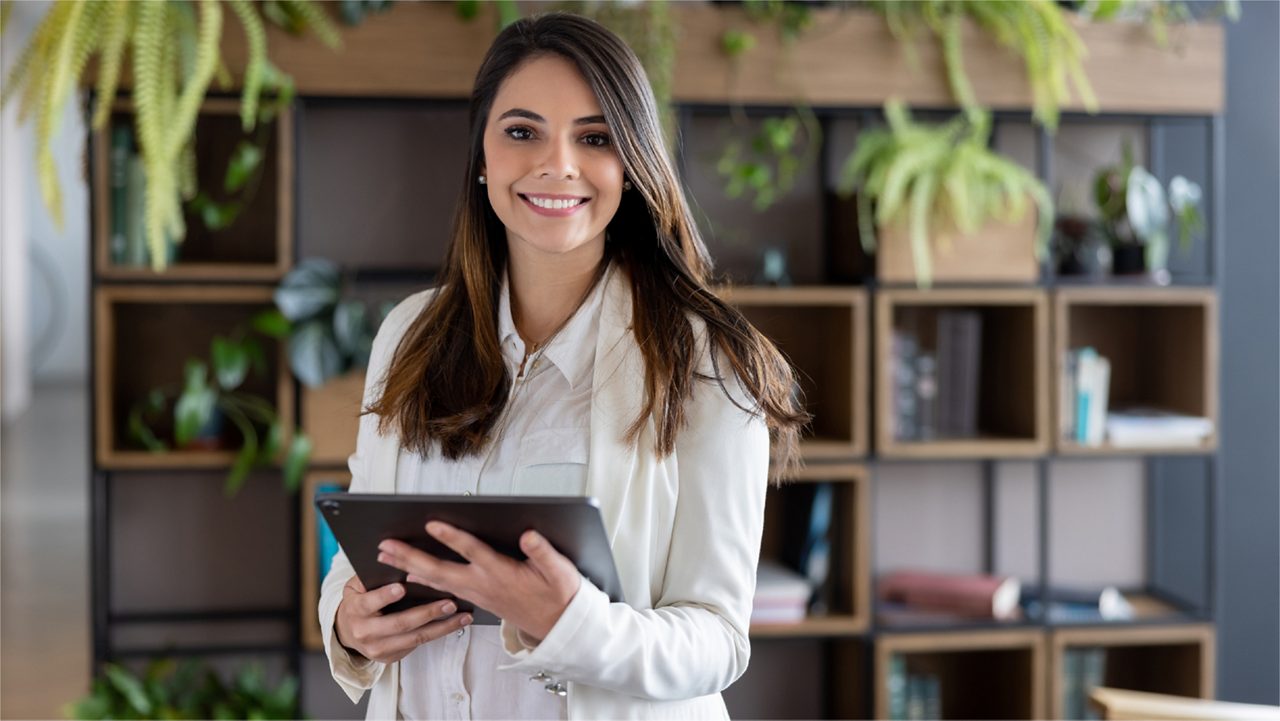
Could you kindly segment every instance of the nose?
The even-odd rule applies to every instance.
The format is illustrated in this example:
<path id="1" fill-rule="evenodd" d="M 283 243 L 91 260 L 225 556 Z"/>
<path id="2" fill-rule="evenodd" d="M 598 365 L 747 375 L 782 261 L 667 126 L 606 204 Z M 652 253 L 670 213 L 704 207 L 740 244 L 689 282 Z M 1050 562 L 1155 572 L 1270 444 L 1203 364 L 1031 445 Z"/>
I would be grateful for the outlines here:
<path id="1" fill-rule="evenodd" d="M 574 142 L 571 138 L 557 138 L 546 144 L 546 152 L 543 156 L 538 175 L 541 178 L 564 179 L 576 179 L 579 174 L 579 169 Z"/>

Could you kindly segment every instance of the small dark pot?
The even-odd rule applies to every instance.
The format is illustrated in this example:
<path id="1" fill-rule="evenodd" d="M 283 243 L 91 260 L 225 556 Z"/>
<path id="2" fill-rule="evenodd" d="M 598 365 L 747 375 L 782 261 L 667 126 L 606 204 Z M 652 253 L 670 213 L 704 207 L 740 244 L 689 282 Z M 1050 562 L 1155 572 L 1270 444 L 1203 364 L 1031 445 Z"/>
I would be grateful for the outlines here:
<path id="1" fill-rule="evenodd" d="M 1141 275 L 1146 273 L 1146 263 L 1145 259 L 1146 251 L 1145 247 L 1140 244 L 1125 243 L 1113 246 L 1113 272 L 1117 275 Z"/>

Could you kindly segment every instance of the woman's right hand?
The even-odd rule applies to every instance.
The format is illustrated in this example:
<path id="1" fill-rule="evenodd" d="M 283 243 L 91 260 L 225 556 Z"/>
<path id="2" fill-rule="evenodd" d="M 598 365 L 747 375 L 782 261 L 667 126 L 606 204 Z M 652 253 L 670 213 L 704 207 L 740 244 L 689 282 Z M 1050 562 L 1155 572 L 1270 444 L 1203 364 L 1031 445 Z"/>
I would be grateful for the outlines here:
<path id="1" fill-rule="evenodd" d="M 425 604 L 387 615 L 381 615 L 379 610 L 403 597 L 404 584 L 389 584 L 368 593 L 357 576 L 353 575 L 343 589 L 343 597 L 336 611 L 335 632 L 341 645 L 372 660 L 387 663 L 398 661 L 423 644 L 465 627 L 471 623 L 472 617 L 470 613 L 455 614 L 456 606 L 448 599 Z"/>

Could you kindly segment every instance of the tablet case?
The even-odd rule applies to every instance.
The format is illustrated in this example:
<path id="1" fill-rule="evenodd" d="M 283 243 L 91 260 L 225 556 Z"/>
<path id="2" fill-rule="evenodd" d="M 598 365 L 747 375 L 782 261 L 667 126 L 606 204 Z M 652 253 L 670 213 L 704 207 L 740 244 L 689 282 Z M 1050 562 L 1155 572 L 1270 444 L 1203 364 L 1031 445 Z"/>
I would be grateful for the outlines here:
<path id="1" fill-rule="evenodd" d="M 391 537 L 438 557 L 453 562 L 465 562 L 461 557 L 426 533 L 425 524 L 436 519 L 470 532 L 500 552 L 519 560 L 527 558 L 517 545 L 521 533 L 532 528 L 540 533 L 560 552 L 572 560 L 580 572 L 617 603 L 624 599 L 599 507 L 593 498 L 545 496 L 473 496 L 394 494 L 356 494 L 339 492 L 320 494 L 314 500 L 367 591 L 392 583 L 404 583 L 407 595 L 383 608 L 384 615 L 452 596 L 447 593 L 419 584 L 405 583 L 406 572 L 378 562 L 378 543 Z M 454 598 L 460 612 L 472 612 L 475 624 L 498 624 L 499 618 L 467 601 Z"/>

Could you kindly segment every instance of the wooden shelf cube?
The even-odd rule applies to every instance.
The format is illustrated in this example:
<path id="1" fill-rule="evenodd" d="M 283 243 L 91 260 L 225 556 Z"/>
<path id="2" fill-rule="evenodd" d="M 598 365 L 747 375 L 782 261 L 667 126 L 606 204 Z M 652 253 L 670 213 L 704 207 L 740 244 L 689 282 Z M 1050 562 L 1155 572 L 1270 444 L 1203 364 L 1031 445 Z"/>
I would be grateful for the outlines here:
<path id="1" fill-rule="evenodd" d="M 1208 288 L 1087 288 L 1060 288 L 1054 296 L 1055 326 L 1053 359 L 1055 440 L 1059 453 L 1081 455 L 1152 453 L 1169 454 L 1211 452 L 1217 448 L 1219 329 L 1216 292 Z M 1216 430 L 1200 444 L 1189 446 L 1118 447 L 1104 440 L 1101 445 L 1086 445 L 1065 439 L 1061 412 L 1064 357 L 1069 350 L 1089 345 L 1110 362 L 1109 411 L 1129 406 L 1151 407 L 1210 419 Z"/>
<path id="2" fill-rule="evenodd" d="M 879 635 L 875 641 L 875 719 L 889 719 L 891 711 L 890 677 L 894 655 L 904 655 L 907 674 L 932 674 L 939 678 L 941 719 L 1029 719 L 1042 717 L 1045 702 L 1046 644 L 1043 632 L 1033 629 L 932 633 L 892 633 Z"/>
<path id="3" fill-rule="evenodd" d="M 272 305 L 270 288 L 153 285 L 149 286 L 102 286 L 95 292 L 95 424 L 96 462 L 101 468 L 214 467 L 230 466 L 235 455 L 233 450 L 212 451 L 174 450 L 167 453 L 153 453 L 128 441 L 127 422 L 131 405 L 156 387 L 181 388 L 185 364 L 190 357 L 208 361 L 213 336 L 230 334 L 238 325 L 248 331 L 251 317 Z M 261 342 L 269 374 L 261 378 L 251 370 L 240 389 L 274 403 L 282 430 L 284 448 L 293 437 L 294 413 L 292 381 L 281 345 L 264 337 Z M 173 431 L 170 423 L 156 429 L 162 439 Z"/>
<path id="4" fill-rule="evenodd" d="M 875 432 L 877 452 L 885 458 L 945 458 L 1032 457 L 1044 454 L 1049 446 L 1048 349 L 1048 296 L 1040 289 L 885 289 L 876 294 Z M 897 328 L 913 333 L 921 349 L 931 353 L 938 351 L 938 319 L 944 310 L 966 310 L 978 313 L 981 321 L 979 361 L 975 377 L 979 386 L 975 391 L 976 435 L 948 437 L 935 434 L 932 440 L 901 440 L 896 437 L 893 337 Z M 938 363 L 938 384 L 946 370 Z"/>
<path id="5" fill-rule="evenodd" d="M 751 629 L 752 637 L 847 636 L 864 632 L 869 625 L 870 597 L 870 477 L 865 467 L 854 464 L 808 465 L 782 487 L 770 487 L 767 500 L 764 536 L 762 540 L 761 559 L 787 564 L 805 542 L 817 484 L 830 484 L 833 492 L 832 514 L 827 538 L 830 544 L 830 561 L 826 591 L 823 595 L 828 605 L 826 614 L 810 616 L 798 623 L 754 623 Z"/>
<path id="6" fill-rule="evenodd" d="M 287 107 L 269 125 L 261 178 L 249 201 L 229 228 L 209 230 L 199 216 L 184 210 L 185 238 L 177 248 L 175 261 L 162 273 L 156 273 L 149 268 L 113 264 L 111 256 L 112 232 L 112 134 L 117 127 L 134 128 L 133 101 L 121 99 L 113 102 L 110 123 L 93 133 L 94 265 L 97 277 L 110 280 L 215 281 L 268 281 L 280 279 L 291 265 L 293 228 L 293 114 Z M 220 199 L 229 160 L 240 142 L 251 137 L 242 130 L 238 99 L 206 99 L 197 118 L 194 137 L 198 188 Z M 131 152 L 140 153 L 135 136 Z"/>
<path id="7" fill-rule="evenodd" d="M 1065 653 L 1068 648 L 1099 647 L 1105 649 L 1103 685 L 1108 687 L 1209 699 L 1215 698 L 1215 631 L 1211 624 L 1182 624 L 1166 626 L 1137 626 L 1114 628 L 1097 628 L 1059 629 L 1051 632 L 1049 644 L 1049 719 L 1064 719 L 1065 669 Z"/>
<path id="8" fill-rule="evenodd" d="M 851 460 L 866 454 L 867 348 L 866 293 L 863 289 L 847 287 L 733 287 L 721 288 L 718 292 L 728 302 L 740 310 L 757 329 L 774 342 L 796 367 L 806 408 L 814 415 L 810 430 L 801 440 L 801 453 L 805 460 Z"/>

